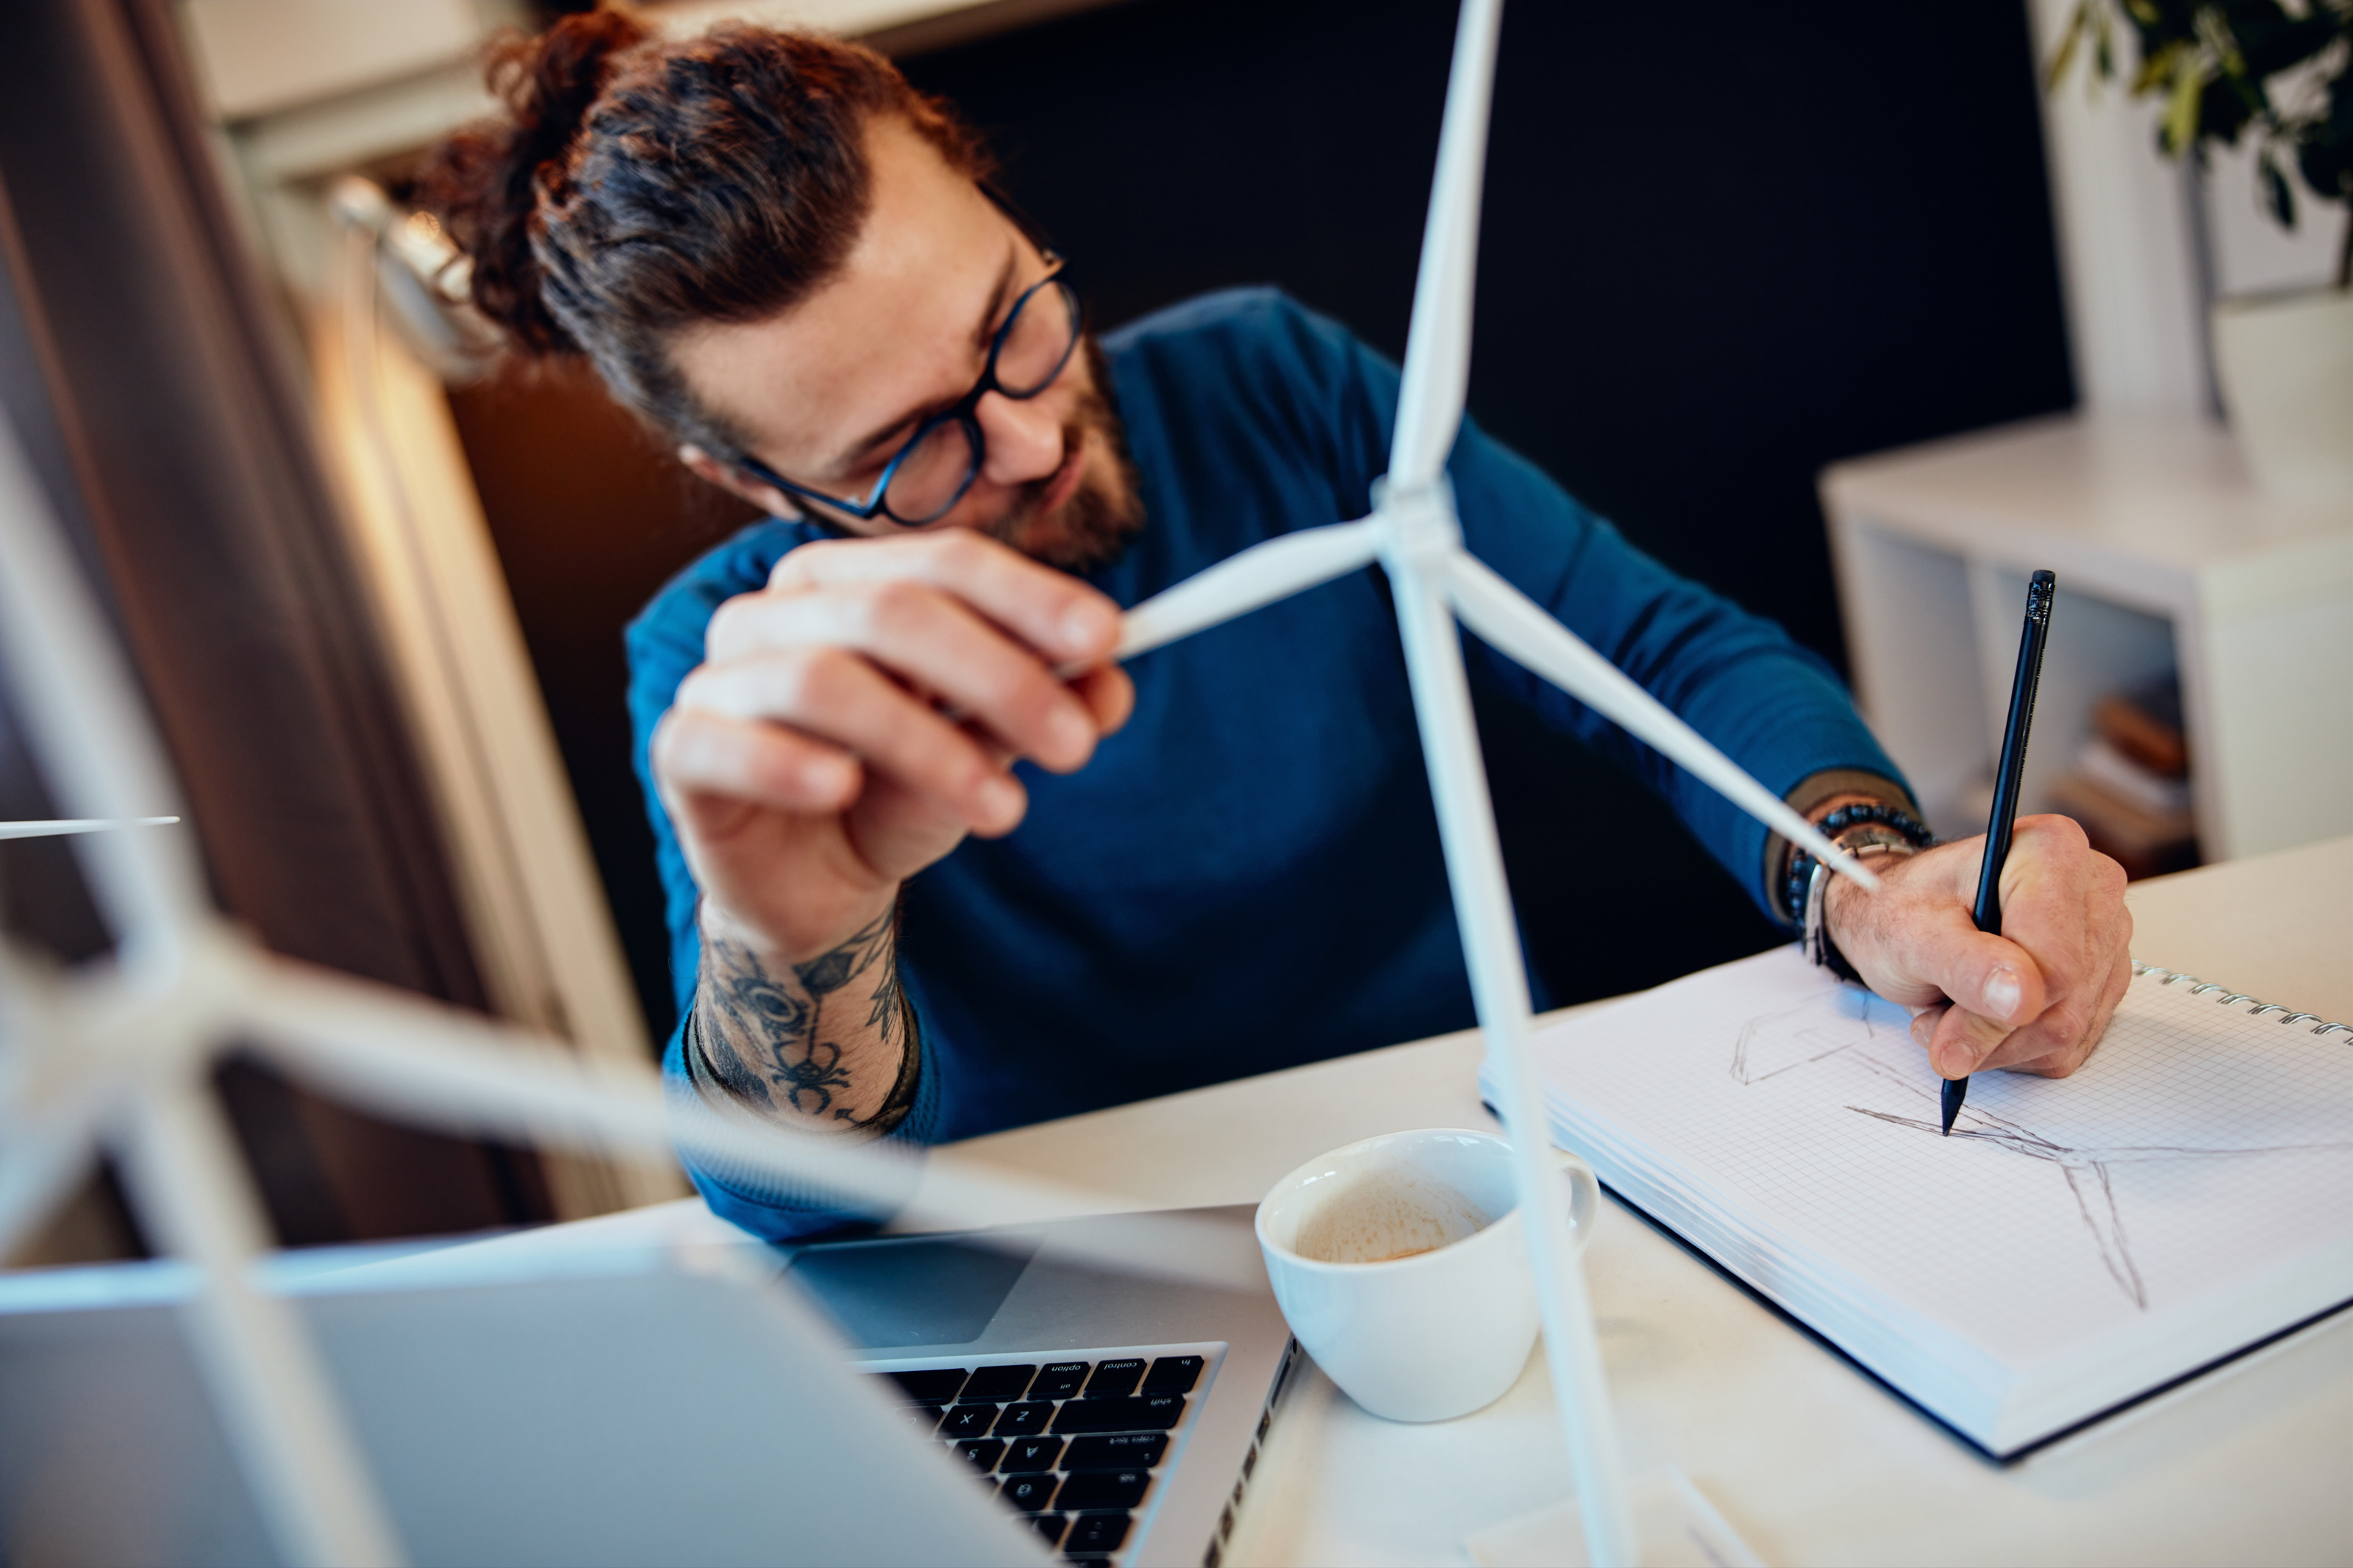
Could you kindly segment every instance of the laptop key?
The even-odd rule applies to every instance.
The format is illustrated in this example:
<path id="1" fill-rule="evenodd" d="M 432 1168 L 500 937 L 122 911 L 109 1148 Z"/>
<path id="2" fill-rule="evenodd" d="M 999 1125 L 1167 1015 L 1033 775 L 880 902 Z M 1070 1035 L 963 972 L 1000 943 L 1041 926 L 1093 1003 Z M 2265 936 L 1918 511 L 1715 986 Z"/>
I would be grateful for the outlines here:
<path id="1" fill-rule="evenodd" d="M 1187 1399 L 1180 1394 L 1155 1394 L 1122 1398 L 1086 1399 L 1066 1402 L 1060 1408 L 1051 1429 L 1058 1434 L 1115 1432 L 1166 1432 L 1182 1420 Z"/>
<path id="2" fill-rule="evenodd" d="M 955 1399 L 965 1384 L 968 1374 L 965 1368 L 944 1368 L 894 1372 L 886 1375 L 902 1389 L 909 1401 L 919 1403 L 944 1403 Z"/>
<path id="3" fill-rule="evenodd" d="M 1078 1361 L 1047 1364 L 1041 1370 L 1028 1392 L 1032 1399 L 1060 1399 L 1074 1396 L 1084 1384 L 1091 1370 L 1090 1363 Z"/>
<path id="4" fill-rule="evenodd" d="M 1156 1358 L 1142 1384 L 1143 1392 L 1187 1394 L 1191 1391 L 1206 1363 L 1203 1356 L 1196 1354 Z"/>
<path id="5" fill-rule="evenodd" d="M 1143 1357 L 1106 1359 L 1098 1363 L 1086 1387 L 1086 1398 L 1121 1397 L 1132 1394 L 1145 1368 Z"/>
<path id="6" fill-rule="evenodd" d="M 1000 1417 L 994 1430 L 997 1436 L 1008 1437 L 1038 1436 L 1046 1432 L 1056 1405 L 1048 1401 L 1029 1401 L 1009 1405 Z"/>
<path id="7" fill-rule="evenodd" d="M 1133 1509 L 1141 1501 L 1151 1482 L 1150 1473 L 1140 1468 L 1113 1471 L 1088 1471 L 1073 1473 L 1065 1480 L 1059 1502 L 1065 1510 L 1124 1510 Z"/>
<path id="8" fill-rule="evenodd" d="M 1002 1402 L 1021 1399 L 1037 1370 L 1036 1365 L 1011 1365 L 1008 1366 L 984 1366 L 976 1370 L 962 1388 L 959 1397 L 965 1400 Z"/>
<path id="9" fill-rule="evenodd" d="M 964 1441 L 951 1445 L 953 1449 L 978 1470 L 985 1473 L 994 1468 L 1006 1447 L 1006 1444 L 991 1437 Z"/>
<path id="10" fill-rule="evenodd" d="M 1029 1516 L 1029 1521 L 1050 1547 L 1059 1543 L 1069 1522 L 1068 1516 L 1058 1513 L 1037 1513 Z"/>
<path id="11" fill-rule="evenodd" d="M 931 1434 L 937 1426 L 946 1406 L 936 1404 L 909 1405 L 902 1407 L 904 1414 L 925 1434 Z"/>
<path id="12" fill-rule="evenodd" d="M 1107 1468 L 1150 1468 L 1158 1465 L 1169 1441 L 1166 1433 L 1082 1436 L 1071 1440 L 1069 1452 L 1060 1468 L 1071 1471 Z"/>
<path id="13" fill-rule="evenodd" d="M 989 1404 L 960 1405 L 949 1407 L 938 1429 L 939 1435 L 949 1439 L 973 1438 L 987 1436 L 998 1413 L 998 1407 Z"/>
<path id="14" fill-rule="evenodd" d="M 1123 1512 L 1080 1514 L 1064 1544 L 1065 1551 L 1074 1553 L 1115 1552 L 1124 1542 L 1132 1523 L 1131 1516 Z"/>
<path id="15" fill-rule="evenodd" d="M 1000 1496 L 1011 1506 L 1027 1513 L 1043 1510 L 1054 1493 L 1058 1478 L 1050 1474 L 1011 1475 L 1003 1483 Z"/>
<path id="16" fill-rule="evenodd" d="M 1048 1471 L 1058 1468 L 1056 1463 L 1064 1446 L 1064 1440 L 1058 1436 L 1014 1438 L 1008 1446 L 999 1468 L 1006 1474 Z"/>

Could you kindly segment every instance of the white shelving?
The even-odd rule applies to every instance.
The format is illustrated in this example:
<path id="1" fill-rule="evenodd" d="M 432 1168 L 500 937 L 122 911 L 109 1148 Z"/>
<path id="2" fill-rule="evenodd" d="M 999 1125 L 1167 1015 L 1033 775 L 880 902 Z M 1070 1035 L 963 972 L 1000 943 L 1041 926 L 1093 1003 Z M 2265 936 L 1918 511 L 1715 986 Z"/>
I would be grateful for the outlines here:
<path id="1" fill-rule="evenodd" d="M 2098 697 L 2168 668 L 2179 670 L 2199 835 L 2208 859 L 2233 858 L 2353 832 L 2353 500 L 2285 501 L 2255 491 L 2225 430 L 2190 417 L 2097 420 L 2063 416 L 1835 464 L 1820 479 L 1858 700 L 1942 833 L 1977 832 L 1959 802 L 1991 770 L 2016 654 L 2027 574 L 2039 567 L 2055 571 L 2061 587 L 2031 737 L 2023 799 L 2032 810 L 2047 780 L 2073 764 Z"/>

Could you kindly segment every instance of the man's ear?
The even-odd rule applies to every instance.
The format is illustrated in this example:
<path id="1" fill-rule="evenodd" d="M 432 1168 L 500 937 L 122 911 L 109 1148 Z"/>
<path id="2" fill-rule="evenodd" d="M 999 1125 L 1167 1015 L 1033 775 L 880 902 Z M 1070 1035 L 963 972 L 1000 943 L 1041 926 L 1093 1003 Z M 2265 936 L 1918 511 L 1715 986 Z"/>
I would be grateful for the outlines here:
<path id="1" fill-rule="evenodd" d="M 791 499 L 773 486 L 754 479 L 732 465 L 721 461 L 696 445 L 688 442 L 677 448 L 680 461 L 699 478 L 762 509 L 766 513 L 789 520 L 799 520 L 803 514 Z"/>

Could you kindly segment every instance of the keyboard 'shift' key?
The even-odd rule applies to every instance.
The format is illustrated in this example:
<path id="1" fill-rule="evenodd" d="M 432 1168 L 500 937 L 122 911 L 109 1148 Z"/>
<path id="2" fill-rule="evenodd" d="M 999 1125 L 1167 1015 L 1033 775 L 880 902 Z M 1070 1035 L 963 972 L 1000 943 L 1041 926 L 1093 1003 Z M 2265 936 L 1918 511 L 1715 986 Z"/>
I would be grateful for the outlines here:
<path id="1" fill-rule="evenodd" d="M 1182 1420 L 1187 1402 L 1183 1395 L 1158 1394 L 1119 1398 L 1084 1399 L 1067 1402 L 1061 1406 L 1051 1429 L 1058 1434 L 1113 1432 L 1164 1432 L 1171 1429 Z"/>
<path id="2" fill-rule="evenodd" d="M 1111 1468 L 1151 1468 L 1160 1462 L 1169 1440 L 1166 1433 L 1128 1433 L 1104 1436 L 1082 1436 L 1071 1440 L 1069 1451 L 1060 1467 L 1067 1470 Z"/>
<path id="3" fill-rule="evenodd" d="M 1192 1391 L 1206 1363 L 1205 1357 L 1196 1354 L 1161 1357 L 1155 1360 L 1142 1384 L 1142 1392 L 1187 1394 Z"/>
<path id="4" fill-rule="evenodd" d="M 1085 1396 L 1092 1399 L 1126 1396 L 1132 1394 L 1145 1369 L 1145 1361 L 1139 1357 L 1105 1359 L 1098 1363 L 1086 1387 Z"/>
<path id="5" fill-rule="evenodd" d="M 1087 1471 L 1073 1473 L 1065 1480 L 1059 1502 L 1065 1511 L 1134 1509 L 1142 1500 L 1150 1484 L 1150 1472 L 1139 1468 L 1115 1471 Z"/>

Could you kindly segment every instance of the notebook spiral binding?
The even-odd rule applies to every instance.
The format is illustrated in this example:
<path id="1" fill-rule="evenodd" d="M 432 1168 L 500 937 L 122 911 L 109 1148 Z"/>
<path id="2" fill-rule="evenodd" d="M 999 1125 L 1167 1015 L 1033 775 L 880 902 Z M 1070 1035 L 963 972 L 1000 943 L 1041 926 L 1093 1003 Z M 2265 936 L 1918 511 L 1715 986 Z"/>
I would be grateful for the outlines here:
<path id="1" fill-rule="evenodd" d="M 2253 1004 L 2247 1010 L 2250 1016 L 2259 1016 L 2268 1012 L 2282 1015 L 2276 1021 L 2282 1024 L 2311 1024 L 2310 1033 L 2319 1037 L 2338 1031 L 2353 1037 L 2353 1026 L 2319 1019 L 2316 1015 L 2295 1012 L 2282 1005 L 2261 1002 L 2245 994 L 2224 994 L 2214 998 L 2218 1005 Z M 2227 986 L 2204 981 L 2185 973 L 2170 971 L 2136 959 L 2131 961 L 2135 978 L 2154 974 L 2161 984 L 2171 985 L 2179 982 L 2188 982 L 2189 994 L 2201 995 L 2217 992 L 2227 993 Z"/>

